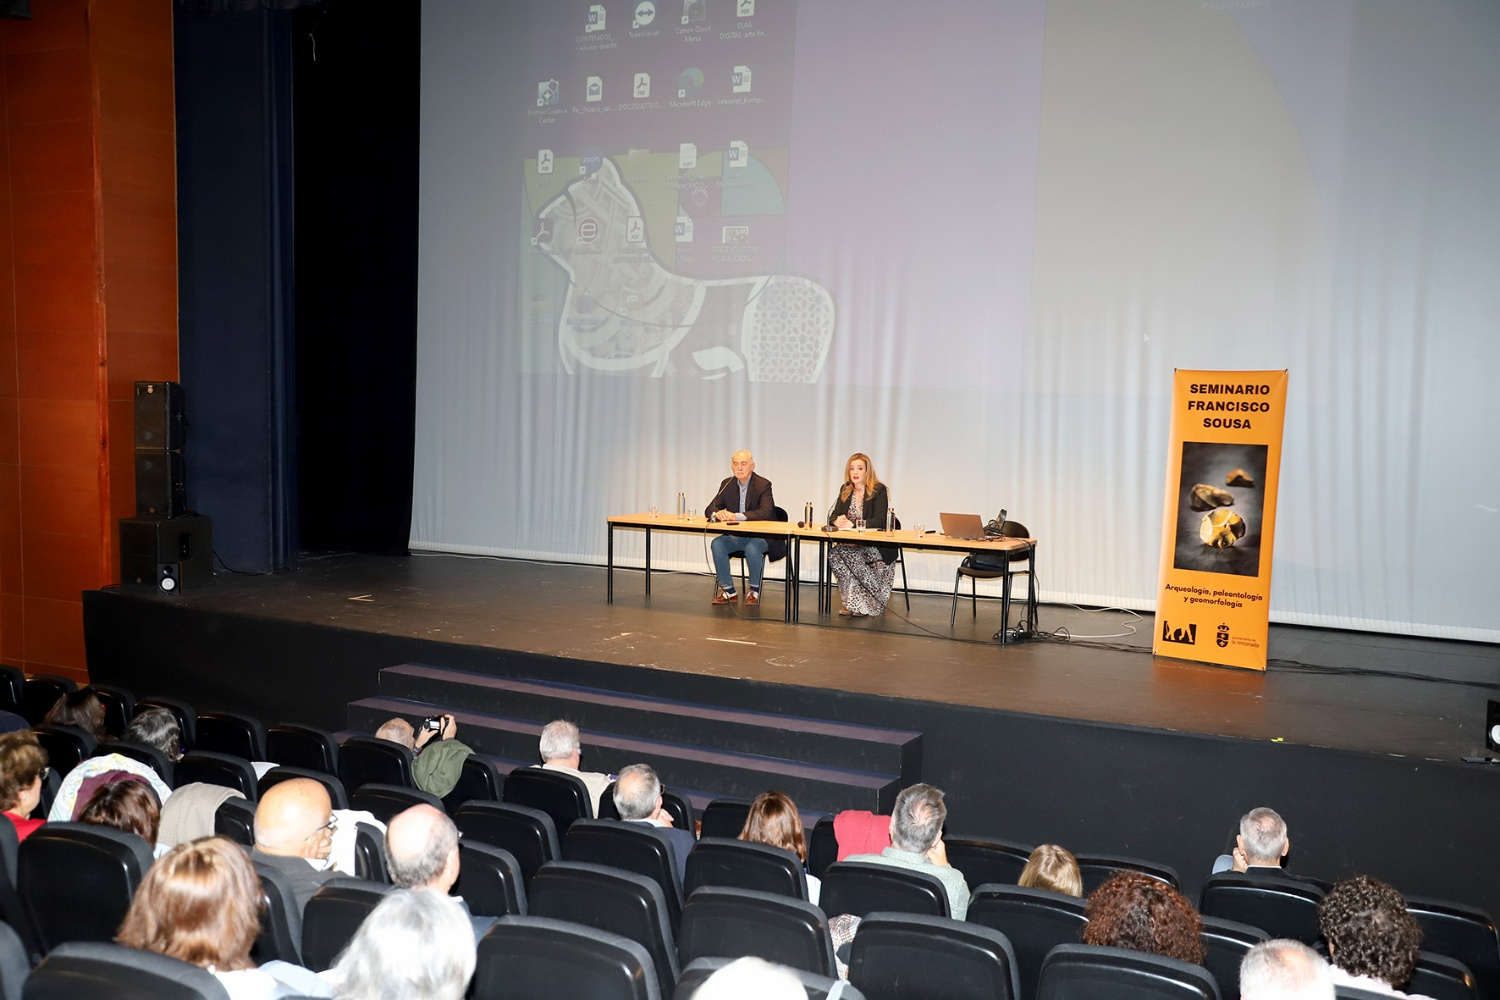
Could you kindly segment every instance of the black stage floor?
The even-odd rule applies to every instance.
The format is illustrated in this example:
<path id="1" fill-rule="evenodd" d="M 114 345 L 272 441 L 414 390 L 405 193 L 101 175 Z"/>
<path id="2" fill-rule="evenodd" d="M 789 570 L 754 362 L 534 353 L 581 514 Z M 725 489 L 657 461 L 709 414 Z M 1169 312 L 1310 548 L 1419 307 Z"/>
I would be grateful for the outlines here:
<path id="1" fill-rule="evenodd" d="M 189 609 L 632 666 L 1200 734 L 1452 761 L 1480 749 L 1487 698 L 1500 698 L 1500 646 L 1273 625 L 1269 648 L 1274 658 L 1265 674 L 1152 657 L 1153 617 L 1043 604 L 1038 626 L 1050 635 L 1066 629 L 1072 640 L 1053 637 L 1002 646 L 990 638 L 998 625 L 999 601 L 981 599 L 977 620 L 962 600 L 956 627 L 948 626 L 949 596 L 913 593 L 908 613 L 898 594 L 884 616 L 867 619 L 816 618 L 813 586 L 804 584 L 802 624 L 783 623 L 780 582 L 767 581 L 766 602 L 758 609 L 710 606 L 708 576 L 654 572 L 651 598 L 646 598 L 640 570 L 616 571 L 615 604 L 606 603 L 603 567 L 419 553 L 408 558 L 341 555 L 305 560 L 298 572 L 265 577 L 219 576 L 217 584 L 169 599 Z"/>

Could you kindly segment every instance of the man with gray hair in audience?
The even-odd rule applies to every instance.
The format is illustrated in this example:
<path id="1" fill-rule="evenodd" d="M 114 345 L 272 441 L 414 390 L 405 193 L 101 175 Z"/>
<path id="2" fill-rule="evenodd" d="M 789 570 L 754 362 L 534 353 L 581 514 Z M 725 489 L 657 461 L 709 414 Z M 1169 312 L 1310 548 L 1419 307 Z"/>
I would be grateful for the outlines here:
<path id="1" fill-rule="evenodd" d="M 1331 970 L 1327 962 L 1305 944 L 1288 939 L 1274 939 L 1254 945 L 1240 965 L 1240 1000 L 1334 1000 L 1335 988 Z"/>
<path id="2" fill-rule="evenodd" d="M 1267 807 L 1258 807 L 1251 810 L 1241 818 L 1235 847 L 1231 855 L 1219 855 L 1213 867 L 1213 873 L 1228 871 L 1255 874 L 1269 873 L 1280 875 L 1288 875 L 1280 868 L 1290 846 L 1286 823 L 1274 810 Z"/>
<path id="3" fill-rule="evenodd" d="M 622 769 L 615 783 L 613 799 L 622 821 L 645 825 L 651 833 L 667 843 L 675 865 L 679 886 L 684 882 L 688 855 L 697 842 L 693 831 L 676 829 L 671 815 L 663 807 L 661 782 L 652 768 L 645 764 L 632 764 Z"/>
<path id="4" fill-rule="evenodd" d="M 554 720 L 546 725 L 540 733 L 539 750 L 542 762 L 540 768 L 570 775 L 583 781 L 592 799 L 595 817 L 599 816 L 600 802 L 612 779 L 608 775 L 598 772 L 584 772 L 580 770 L 581 758 L 581 744 L 579 728 L 567 720 Z"/>
<path id="5" fill-rule="evenodd" d="M 441 811 L 429 805 L 420 804 L 401 812 L 390 820 L 386 830 L 385 852 L 391 883 L 400 888 L 435 890 L 445 895 L 449 894 L 460 874 L 459 832 L 451 819 Z M 475 916 L 469 913 L 476 943 L 497 920 L 492 916 Z M 468 906 L 458 897 L 468 914 Z"/>
<path id="6" fill-rule="evenodd" d="M 476 944 L 471 936 L 463 933 L 467 921 L 460 903 L 431 889 L 396 889 L 387 894 L 363 922 L 333 968 L 319 975 L 336 987 L 336 995 L 344 1000 L 381 1000 L 397 997 L 425 1000 L 463 1000 L 476 966 Z"/>
<path id="7" fill-rule="evenodd" d="M 904 789 L 897 798 L 890 823 L 891 845 L 878 854 L 856 854 L 846 857 L 844 861 L 880 864 L 929 873 L 940 879 L 947 891 L 952 919 L 965 920 L 970 897 L 970 891 L 963 874 L 949 865 L 941 836 L 947 813 L 943 791 L 926 784 L 917 784 Z"/>

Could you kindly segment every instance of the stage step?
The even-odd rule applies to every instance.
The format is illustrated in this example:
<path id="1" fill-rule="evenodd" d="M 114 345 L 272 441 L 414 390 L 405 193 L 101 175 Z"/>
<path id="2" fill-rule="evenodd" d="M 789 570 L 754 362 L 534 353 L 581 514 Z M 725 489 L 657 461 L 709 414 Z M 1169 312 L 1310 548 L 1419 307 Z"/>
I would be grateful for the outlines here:
<path id="1" fill-rule="evenodd" d="M 568 718 L 583 729 L 584 768 L 612 773 L 633 762 L 651 763 L 667 786 L 689 796 L 697 807 L 716 797 L 750 798 L 771 787 L 787 792 L 804 812 L 833 812 L 850 808 L 889 811 L 900 788 L 919 779 L 921 734 L 682 702 L 539 681 L 510 679 L 420 664 L 403 664 L 380 672 L 380 695 L 349 703 L 349 727 L 369 732 L 394 714 L 413 719 L 442 709 L 453 713 L 459 725 L 458 738 L 483 753 L 514 761 L 535 762 L 540 729 L 552 718 Z"/>

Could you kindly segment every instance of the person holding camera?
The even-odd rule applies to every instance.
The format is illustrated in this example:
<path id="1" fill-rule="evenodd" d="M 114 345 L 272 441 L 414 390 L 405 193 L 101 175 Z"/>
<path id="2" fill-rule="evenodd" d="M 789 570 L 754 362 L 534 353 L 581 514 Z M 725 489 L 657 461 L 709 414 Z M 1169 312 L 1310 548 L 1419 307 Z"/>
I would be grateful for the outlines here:
<path id="1" fill-rule="evenodd" d="M 405 746 L 414 753 L 413 776 L 418 788 L 440 796 L 448 795 L 457 783 L 465 759 L 475 751 L 456 739 L 457 723 L 451 712 L 425 718 L 416 729 L 405 719 L 397 717 L 388 720 L 377 729 L 376 736 Z"/>

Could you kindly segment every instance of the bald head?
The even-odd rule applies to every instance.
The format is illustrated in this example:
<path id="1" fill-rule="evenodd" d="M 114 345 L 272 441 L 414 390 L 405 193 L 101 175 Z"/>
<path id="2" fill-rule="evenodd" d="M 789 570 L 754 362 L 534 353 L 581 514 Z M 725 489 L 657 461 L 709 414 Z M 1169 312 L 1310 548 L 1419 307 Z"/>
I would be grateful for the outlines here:
<path id="1" fill-rule="evenodd" d="M 747 450 L 739 450 L 732 457 L 732 466 L 734 477 L 741 483 L 746 482 L 753 472 L 755 466 L 752 454 Z"/>
<path id="2" fill-rule="evenodd" d="M 415 748 L 415 734 L 412 725 L 404 719 L 395 716 L 381 725 L 376 731 L 376 737 L 400 744 L 410 749 Z"/>
<path id="3" fill-rule="evenodd" d="M 385 843 L 386 858 L 392 883 L 402 888 L 431 888 L 446 893 L 457 879 L 459 872 L 458 832 L 453 822 L 442 811 L 424 804 L 411 807 L 392 818 L 387 827 Z"/>
<path id="4" fill-rule="evenodd" d="M 321 859 L 328 858 L 332 841 L 332 810 L 329 795 L 322 784 L 311 779 L 297 778 L 278 783 L 266 791 L 257 806 L 254 824 L 256 847 L 266 854 Z"/>

